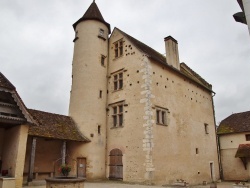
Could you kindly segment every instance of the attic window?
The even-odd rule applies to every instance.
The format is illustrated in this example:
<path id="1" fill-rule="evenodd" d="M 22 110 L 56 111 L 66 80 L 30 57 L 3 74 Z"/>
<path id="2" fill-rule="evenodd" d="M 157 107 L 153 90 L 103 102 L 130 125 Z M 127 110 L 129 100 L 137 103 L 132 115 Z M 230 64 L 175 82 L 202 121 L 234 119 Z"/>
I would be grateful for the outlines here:
<path id="1" fill-rule="evenodd" d="M 122 39 L 120 39 L 120 40 L 114 43 L 115 51 L 115 58 L 121 57 L 123 54 L 123 47 L 124 43 Z"/>

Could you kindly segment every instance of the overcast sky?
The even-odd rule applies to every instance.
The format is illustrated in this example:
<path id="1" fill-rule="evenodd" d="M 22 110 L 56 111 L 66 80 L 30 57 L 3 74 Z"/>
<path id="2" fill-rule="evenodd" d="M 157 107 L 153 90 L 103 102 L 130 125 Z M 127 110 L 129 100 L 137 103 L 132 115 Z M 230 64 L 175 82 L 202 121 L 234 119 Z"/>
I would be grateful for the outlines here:
<path id="1" fill-rule="evenodd" d="M 211 84 L 216 94 L 214 98 L 215 102 L 216 122 L 219 122 L 231 114 L 250 110 L 250 38 L 247 26 L 234 21 L 232 14 L 241 11 L 236 0 L 134 0 L 95 0 L 105 20 L 111 24 L 111 28 L 117 27 L 161 53 L 165 53 L 164 37 L 171 35 L 178 41 L 179 47 L 180 61 L 184 62 Z M 68 114 L 69 97 L 71 85 L 71 68 L 72 64 L 74 31 L 71 25 L 83 15 L 92 2 L 91 0 L 5 0 L 0 2 L 0 70 L 16 87 L 19 94 L 28 108 L 62 114 Z"/>

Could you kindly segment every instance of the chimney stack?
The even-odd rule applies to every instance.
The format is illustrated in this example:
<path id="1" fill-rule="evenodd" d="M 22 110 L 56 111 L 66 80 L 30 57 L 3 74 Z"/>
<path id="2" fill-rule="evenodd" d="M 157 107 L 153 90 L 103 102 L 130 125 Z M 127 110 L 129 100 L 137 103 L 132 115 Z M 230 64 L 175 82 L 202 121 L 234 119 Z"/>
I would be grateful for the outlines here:
<path id="1" fill-rule="evenodd" d="M 178 44 L 177 40 L 176 40 L 171 36 L 169 36 L 164 38 L 165 43 L 166 55 L 166 61 L 168 65 L 172 66 L 177 69 L 180 70 L 179 55 L 178 48 Z"/>

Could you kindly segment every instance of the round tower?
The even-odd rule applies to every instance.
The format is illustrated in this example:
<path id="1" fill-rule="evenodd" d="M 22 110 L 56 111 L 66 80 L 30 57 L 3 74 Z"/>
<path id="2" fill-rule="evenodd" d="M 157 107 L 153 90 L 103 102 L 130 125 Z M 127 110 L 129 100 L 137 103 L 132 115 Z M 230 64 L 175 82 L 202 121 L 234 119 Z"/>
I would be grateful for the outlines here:
<path id="1" fill-rule="evenodd" d="M 72 66 L 72 83 L 69 110 L 69 114 L 75 121 L 83 135 L 89 138 L 91 142 L 84 144 L 82 144 L 76 147 L 72 147 L 73 157 L 86 158 L 86 163 L 83 167 L 84 169 L 86 165 L 86 175 L 88 179 L 94 179 L 105 178 L 105 158 L 106 136 L 106 109 L 107 87 L 108 36 L 110 33 L 110 26 L 103 18 L 94 0 L 81 19 L 72 25 L 75 31 L 73 63 Z"/>

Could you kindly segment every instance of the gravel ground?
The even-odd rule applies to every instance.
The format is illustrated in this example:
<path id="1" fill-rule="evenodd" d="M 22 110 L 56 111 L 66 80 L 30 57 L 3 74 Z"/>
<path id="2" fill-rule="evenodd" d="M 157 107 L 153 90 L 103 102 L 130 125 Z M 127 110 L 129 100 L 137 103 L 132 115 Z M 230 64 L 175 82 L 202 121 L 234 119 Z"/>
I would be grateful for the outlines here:
<path id="1" fill-rule="evenodd" d="M 84 188 L 165 188 L 162 186 L 149 186 L 145 185 L 131 184 L 119 183 L 121 182 L 104 181 L 106 182 L 85 182 L 84 184 Z M 233 188 L 233 183 L 231 182 L 222 182 L 217 184 L 217 188 Z M 46 186 L 44 185 L 42 186 L 25 186 L 22 188 L 46 188 Z M 210 188 L 210 185 L 205 185 L 207 186 L 190 186 L 190 188 Z M 249 186 L 250 188 L 250 184 L 246 184 Z"/>

